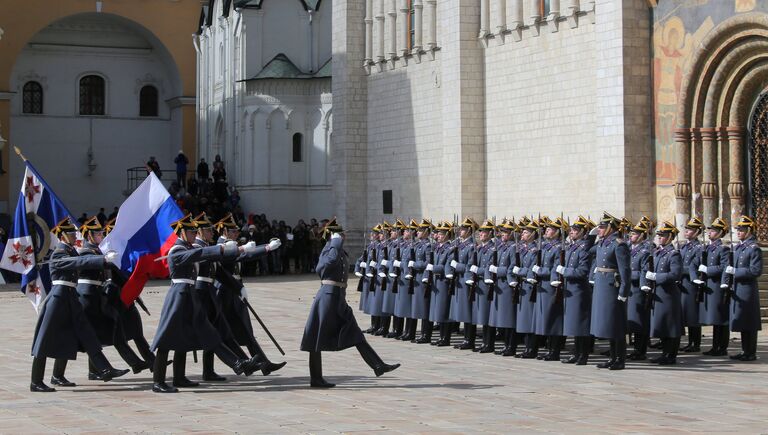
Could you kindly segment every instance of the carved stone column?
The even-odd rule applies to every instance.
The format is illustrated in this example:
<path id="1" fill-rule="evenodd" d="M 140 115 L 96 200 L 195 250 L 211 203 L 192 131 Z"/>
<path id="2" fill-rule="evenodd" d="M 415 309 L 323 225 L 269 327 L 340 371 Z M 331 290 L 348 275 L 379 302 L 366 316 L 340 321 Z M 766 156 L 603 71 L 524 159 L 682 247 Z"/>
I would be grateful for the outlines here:
<path id="1" fill-rule="evenodd" d="M 378 3 L 377 13 L 375 17 L 376 21 L 377 39 L 377 51 L 376 56 L 379 63 L 383 62 L 385 58 L 385 25 L 384 4 L 385 0 L 376 0 Z"/>
<path id="2" fill-rule="evenodd" d="M 373 60 L 373 0 L 366 0 L 365 19 L 364 17 L 365 27 L 365 52 L 364 67 L 368 69 Z"/>
<path id="3" fill-rule="evenodd" d="M 412 49 L 412 52 L 417 53 L 423 51 L 423 0 L 414 0 L 413 6 L 414 12 L 414 41 Z"/>
<path id="4" fill-rule="evenodd" d="M 434 50 L 437 46 L 437 0 L 426 0 L 427 8 L 427 20 L 429 24 L 429 29 L 428 29 L 426 45 L 427 50 Z"/>
<path id="5" fill-rule="evenodd" d="M 717 133 L 715 128 L 701 128 L 701 135 L 702 171 L 701 188 L 701 194 L 703 198 L 703 219 L 705 224 L 708 225 L 718 216 L 719 196 L 717 182 L 718 169 L 717 150 Z"/>
<path id="6" fill-rule="evenodd" d="M 676 206 L 676 214 L 679 222 L 680 219 L 686 220 L 690 215 L 692 202 L 691 199 L 691 133 L 689 129 L 685 128 L 679 128 L 675 130 L 676 152 L 676 182 L 675 186 Z"/>
<path id="7" fill-rule="evenodd" d="M 731 209 L 730 211 L 731 225 L 738 220 L 741 215 L 745 213 L 745 194 L 743 158 L 744 154 L 744 137 L 745 131 L 743 127 L 734 126 L 725 128 L 728 136 L 729 150 L 729 173 L 728 196 L 730 200 Z"/>

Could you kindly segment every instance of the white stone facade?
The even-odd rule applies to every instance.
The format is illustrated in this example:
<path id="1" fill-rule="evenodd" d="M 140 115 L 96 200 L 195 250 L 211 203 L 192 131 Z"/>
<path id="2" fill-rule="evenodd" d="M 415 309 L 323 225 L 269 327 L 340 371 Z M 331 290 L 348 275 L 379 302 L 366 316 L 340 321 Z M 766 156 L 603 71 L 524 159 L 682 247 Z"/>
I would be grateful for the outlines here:
<path id="1" fill-rule="evenodd" d="M 452 218 L 455 212 L 460 215 L 509 217 L 535 213 L 597 216 L 604 210 L 635 216 L 653 212 L 653 147 L 651 141 L 649 31 L 649 8 L 645 0 L 618 1 L 552 0 L 543 15 L 538 0 L 398 0 L 336 1 L 334 5 L 334 97 L 335 135 L 332 151 L 332 174 L 334 178 L 335 212 L 346 219 L 345 226 L 358 230 L 379 220 L 406 217 Z M 417 36 L 411 48 L 400 25 L 412 5 Z M 382 190 L 393 190 L 393 213 L 385 215 L 382 209 Z M 364 213 L 356 209 L 360 202 L 366 204 Z"/>
<path id="2" fill-rule="evenodd" d="M 230 11 L 222 10 L 222 2 L 214 2 L 216 10 L 206 12 L 213 15 L 195 40 L 198 56 L 198 155 L 210 163 L 218 153 L 225 162 L 229 184 L 239 190 L 244 212 L 266 213 L 270 218 L 283 219 L 292 223 L 301 218 L 321 218 L 332 214 L 331 187 L 328 171 L 329 145 L 333 134 L 331 80 L 324 72 L 323 67 L 329 68 L 331 56 L 331 23 L 332 1 L 315 2 L 316 10 L 302 0 L 263 0 L 256 2 L 234 2 Z M 293 143 L 296 134 L 301 134 L 301 160 L 294 162 Z M 288 67 L 295 68 L 294 75 L 278 77 L 276 72 L 286 72 Z"/>

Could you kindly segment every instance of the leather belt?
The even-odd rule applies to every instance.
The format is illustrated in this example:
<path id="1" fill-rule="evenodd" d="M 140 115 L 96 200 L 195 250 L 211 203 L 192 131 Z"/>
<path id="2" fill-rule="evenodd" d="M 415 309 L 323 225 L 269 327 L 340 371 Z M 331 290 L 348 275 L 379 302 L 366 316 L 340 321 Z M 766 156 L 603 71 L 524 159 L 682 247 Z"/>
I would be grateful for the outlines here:
<path id="1" fill-rule="evenodd" d="M 211 285 L 214 281 L 214 279 L 213 278 L 203 277 L 198 276 L 196 279 L 198 281 L 206 282 L 207 283 L 211 283 Z"/>
<path id="2" fill-rule="evenodd" d="M 330 285 L 335 287 L 339 287 L 343 289 L 347 288 L 347 283 L 344 283 L 331 280 L 321 280 L 321 285 Z"/>
<path id="3" fill-rule="evenodd" d="M 617 271 L 617 269 L 609 268 L 596 267 L 595 270 L 596 272 L 609 273 L 616 273 Z"/>
<path id="4" fill-rule="evenodd" d="M 80 284 L 86 284 L 100 286 L 104 284 L 104 283 L 105 282 L 101 281 L 86 279 L 78 279 L 77 283 Z"/>
<path id="5" fill-rule="evenodd" d="M 191 279 L 186 279 L 179 278 L 175 279 L 171 279 L 172 283 L 177 284 L 183 284 L 194 285 L 195 283 L 195 281 Z"/>
<path id="6" fill-rule="evenodd" d="M 52 285 L 58 285 L 65 286 L 73 288 L 77 288 L 77 284 L 73 282 L 61 280 L 53 280 L 52 283 Z"/>

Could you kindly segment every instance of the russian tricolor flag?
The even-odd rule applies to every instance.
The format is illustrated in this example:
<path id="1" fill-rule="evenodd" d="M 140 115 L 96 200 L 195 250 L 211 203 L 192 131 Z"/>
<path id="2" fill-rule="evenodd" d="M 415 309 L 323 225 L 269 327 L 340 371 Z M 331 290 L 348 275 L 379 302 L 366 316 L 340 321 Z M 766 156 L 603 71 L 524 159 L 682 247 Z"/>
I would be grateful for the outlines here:
<path id="1" fill-rule="evenodd" d="M 121 293 L 122 302 L 127 306 L 134 302 L 143 289 L 147 280 L 151 278 L 164 278 L 168 276 L 167 263 L 154 260 L 165 255 L 178 239 L 170 225 L 184 215 L 164 186 L 154 173 L 150 173 L 144 181 L 126 200 L 121 206 L 113 229 L 100 245 L 102 252 L 115 251 L 119 254 L 115 263 L 122 271 L 131 274 Z"/>

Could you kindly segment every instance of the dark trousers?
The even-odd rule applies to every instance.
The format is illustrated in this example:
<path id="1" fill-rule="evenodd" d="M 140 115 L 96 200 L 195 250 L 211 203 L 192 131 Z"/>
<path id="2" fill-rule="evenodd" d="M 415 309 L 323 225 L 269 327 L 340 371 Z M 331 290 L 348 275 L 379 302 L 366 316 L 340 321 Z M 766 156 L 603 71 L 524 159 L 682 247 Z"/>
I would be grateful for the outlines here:
<path id="1" fill-rule="evenodd" d="M 758 331 L 748 331 L 746 332 L 741 332 L 741 340 L 742 350 L 745 356 L 752 356 L 756 355 L 757 351 L 757 345 Z"/>

